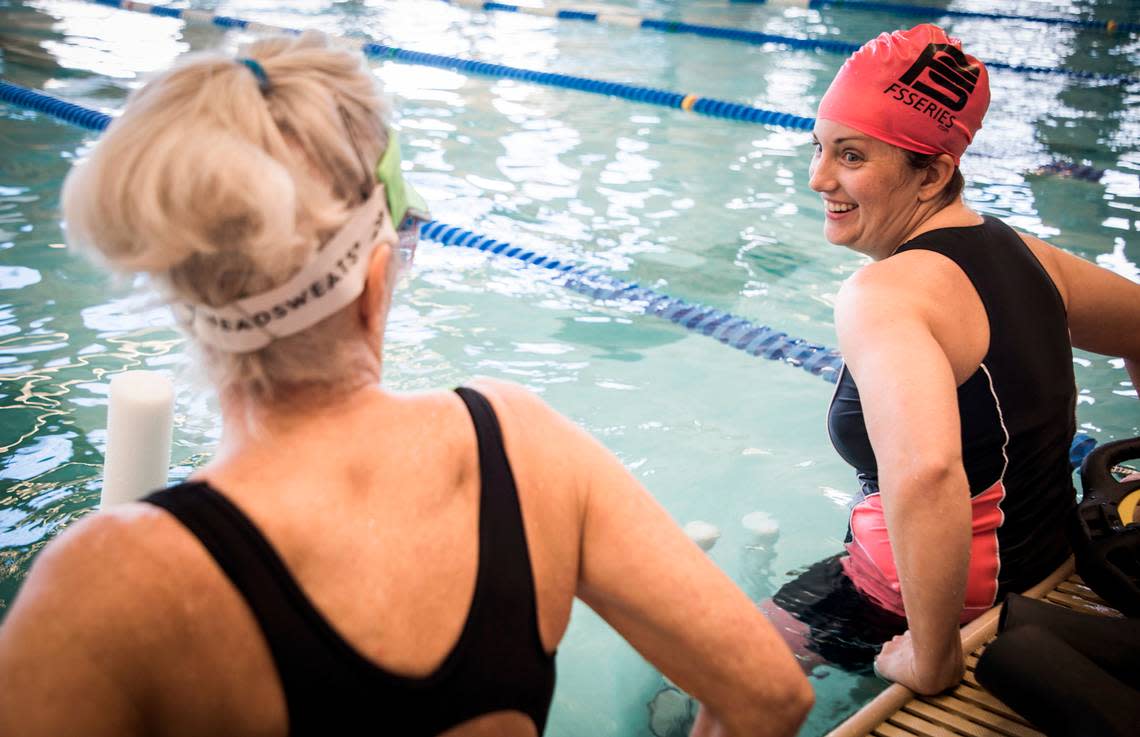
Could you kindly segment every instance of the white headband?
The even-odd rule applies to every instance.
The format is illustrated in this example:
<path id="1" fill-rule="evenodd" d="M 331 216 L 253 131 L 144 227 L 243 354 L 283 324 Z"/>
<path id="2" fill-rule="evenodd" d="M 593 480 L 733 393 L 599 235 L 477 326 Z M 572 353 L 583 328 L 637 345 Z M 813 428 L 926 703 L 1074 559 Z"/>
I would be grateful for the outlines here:
<path id="1" fill-rule="evenodd" d="M 315 258 L 287 282 L 269 291 L 216 308 L 188 303 L 176 303 L 171 306 L 176 318 L 185 330 L 203 343 L 228 353 L 247 353 L 263 348 L 274 340 L 301 332 L 347 306 L 363 292 L 368 264 L 384 219 L 385 192 L 383 186 L 377 184 L 368 200 L 359 207 L 349 220 L 317 254 Z"/>

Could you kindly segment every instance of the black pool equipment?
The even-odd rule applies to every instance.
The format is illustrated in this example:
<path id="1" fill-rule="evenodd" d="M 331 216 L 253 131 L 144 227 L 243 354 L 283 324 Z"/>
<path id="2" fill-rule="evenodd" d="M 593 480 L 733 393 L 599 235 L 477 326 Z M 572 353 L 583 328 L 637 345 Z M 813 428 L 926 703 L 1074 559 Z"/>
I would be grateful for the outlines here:
<path id="1" fill-rule="evenodd" d="M 1140 619 L 1100 616 L 1078 612 L 1065 607 L 1012 594 L 1004 603 L 999 626 L 1002 633 L 987 646 L 977 661 L 974 675 L 978 683 L 1050 737 L 1137 737 L 1140 722 Z"/>
<path id="2" fill-rule="evenodd" d="M 1127 482 L 1117 481 L 1112 470 L 1127 460 L 1140 458 L 1140 437 L 1102 445 L 1091 452 L 1081 466 L 1081 478 L 1084 491 L 1083 501 L 1076 507 L 1070 527 L 1070 540 L 1075 554 L 1077 571 L 1088 586 L 1108 603 L 1129 617 L 1140 617 L 1140 478 Z"/>

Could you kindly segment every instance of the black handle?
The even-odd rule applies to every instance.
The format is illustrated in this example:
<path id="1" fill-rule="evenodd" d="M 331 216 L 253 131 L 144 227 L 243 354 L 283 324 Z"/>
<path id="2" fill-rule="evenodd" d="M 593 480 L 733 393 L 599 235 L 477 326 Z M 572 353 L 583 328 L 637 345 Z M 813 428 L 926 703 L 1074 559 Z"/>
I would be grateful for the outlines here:
<path id="1" fill-rule="evenodd" d="M 1126 483 L 1116 480 L 1111 469 L 1126 460 L 1140 458 L 1140 437 L 1116 441 L 1099 446 L 1089 453 L 1082 464 L 1080 473 L 1086 500 L 1090 494 L 1097 496 L 1108 496 L 1117 500 L 1133 490 L 1140 489 L 1140 478 Z"/>

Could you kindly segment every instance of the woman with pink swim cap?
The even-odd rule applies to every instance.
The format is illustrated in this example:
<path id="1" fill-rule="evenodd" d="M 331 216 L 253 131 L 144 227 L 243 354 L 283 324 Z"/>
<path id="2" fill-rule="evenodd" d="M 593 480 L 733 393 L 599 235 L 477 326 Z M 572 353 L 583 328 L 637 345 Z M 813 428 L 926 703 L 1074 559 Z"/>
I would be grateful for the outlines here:
<path id="1" fill-rule="evenodd" d="M 826 238 L 872 259 L 843 285 L 834 310 L 844 365 L 829 412 L 829 433 L 836 451 L 857 470 L 861 489 L 852 505 L 845 554 L 815 564 L 775 594 L 773 613 L 791 639 L 807 636 L 806 647 L 834 663 L 869 668 L 920 693 L 936 693 L 958 682 L 964 670 L 958 628 L 1012 592 L 1031 587 L 1070 556 L 1063 525 L 1075 498 L 1067 454 L 1076 428 L 1072 346 L 1122 358 L 1134 386 L 1140 386 L 1140 286 L 973 210 L 963 201 L 959 160 L 981 124 L 990 99 L 986 67 L 936 26 L 926 24 L 874 38 L 847 60 L 819 105 L 809 186 L 823 198 Z"/>

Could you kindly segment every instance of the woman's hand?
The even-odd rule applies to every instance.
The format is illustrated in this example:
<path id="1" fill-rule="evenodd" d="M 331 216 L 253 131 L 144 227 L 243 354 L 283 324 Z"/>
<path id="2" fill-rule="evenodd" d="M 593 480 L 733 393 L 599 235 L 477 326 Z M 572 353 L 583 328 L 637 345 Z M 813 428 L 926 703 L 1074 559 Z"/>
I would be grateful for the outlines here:
<path id="1" fill-rule="evenodd" d="M 885 644 L 874 662 L 875 672 L 881 677 L 899 684 L 917 693 L 931 695 L 939 693 L 957 684 L 964 674 L 964 659 L 960 648 L 956 648 L 945 658 L 939 660 L 936 668 L 927 669 L 931 672 L 920 672 L 917 666 L 910 631 L 893 638 Z"/>

